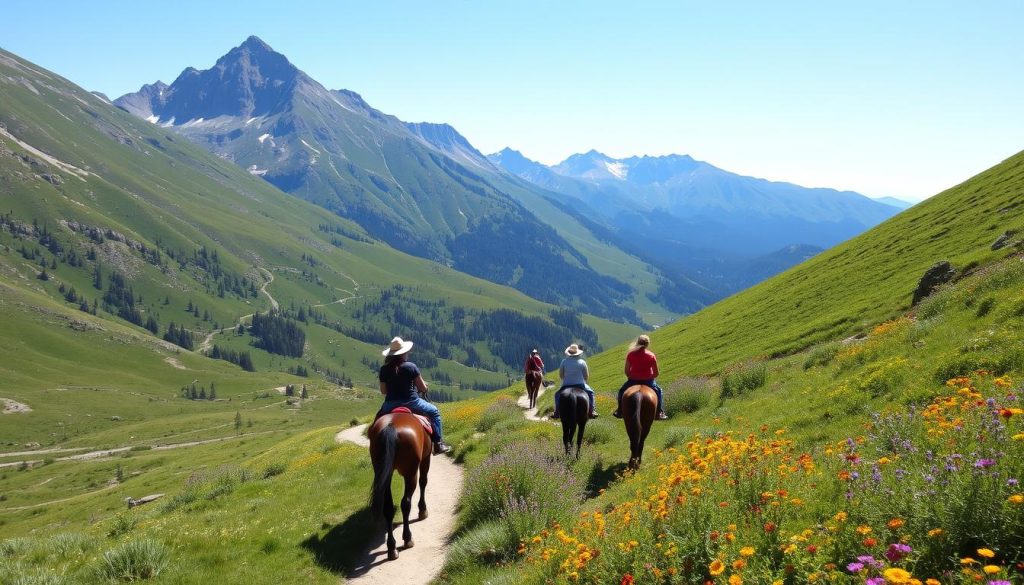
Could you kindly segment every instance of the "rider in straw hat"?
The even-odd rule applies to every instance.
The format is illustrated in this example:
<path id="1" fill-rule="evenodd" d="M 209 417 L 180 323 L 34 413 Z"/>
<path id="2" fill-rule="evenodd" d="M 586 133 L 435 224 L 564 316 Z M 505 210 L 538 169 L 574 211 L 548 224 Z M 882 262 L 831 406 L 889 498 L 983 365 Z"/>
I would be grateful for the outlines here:
<path id="1" fill-rule="evenodd" d="M 380 392 L 385 396 L 385 400 L 377 416 L 389 413 L 394 409 L 401 406 L 407 407 L 412 412 L 426 416 L 431 419 L 433 431 L 432 437 L 434 454 L 446 453 L 452 449 L 442 441 L 442 427 L 439 409 L 434 405 L 424 399 L 428 392 L 428 387 L 415 364 L 407 360 L 408 352 L 413 348 L 413 343 L 396 336 L 382 352 L 386 359 L 379 372 Z"/>
<path id="2" fill-rule="evenodd" d="M 560 415 L 558 411 L 560 394 L 566 387 L 579 387 L 584 389 L 588 394 L 590 406 L 590 418 L 597 418 L 594 392 L 587 383 L 589 376 L 589 368 L 582 356 L 584 349 L 575 342 L 565 349 L 566 358 L 560 364 L 559 375 L 563 382 L 561 386 L 554 396 L 555 407 L 551 419 L 558 419 Z"/>

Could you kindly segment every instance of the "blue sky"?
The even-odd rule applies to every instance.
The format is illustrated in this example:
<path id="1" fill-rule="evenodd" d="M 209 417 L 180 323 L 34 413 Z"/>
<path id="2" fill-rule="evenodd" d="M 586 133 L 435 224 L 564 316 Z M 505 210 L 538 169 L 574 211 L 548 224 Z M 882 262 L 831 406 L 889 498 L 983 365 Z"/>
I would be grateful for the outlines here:
<path id="1" fill-rule="evenodd" d="M 268 2 L 70 2 L 4 0 L 5 25 L 0 45 L 83 86 L 115 97 L 159 78 L 169 83 L 187 66 L 204 67 L 254 33 L 327 87 L 356 90 L 375 107 L 409 121 L 450 122 L 485 154 L 509 145 L 546 164 L 594 148 L 613 156 L 684 153 L 736 172 L 807 185 L 856 190 L 869 195 L 921 199 L 957 183 L 1024 148 L 1024 2 L 1019 0 L 859 2 L 468 2 Z"/>

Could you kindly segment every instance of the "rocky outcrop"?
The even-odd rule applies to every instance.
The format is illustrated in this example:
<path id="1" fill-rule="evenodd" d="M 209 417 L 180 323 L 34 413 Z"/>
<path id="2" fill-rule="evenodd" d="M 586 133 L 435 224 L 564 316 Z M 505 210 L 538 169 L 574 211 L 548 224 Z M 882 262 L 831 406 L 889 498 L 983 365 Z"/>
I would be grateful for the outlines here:
<path id="1" fill-rule="evenodd" d="M 1018 242 L 1013 239 L 1017 232 L 1014 230 L 1008 230 L 999 236 L 991 246 L 991 250 L 995 251 L 1017 243 Z"/>
<path id="2" fill-rule="evenodd" d="M 947 261 L 940 261 L 928 269 L 921 278 L 913 296 L 912 305 L 916 305 L 922 300 L 930 295 L 940 286 L 951 281 L 956 275 L 956 269 Z"/>

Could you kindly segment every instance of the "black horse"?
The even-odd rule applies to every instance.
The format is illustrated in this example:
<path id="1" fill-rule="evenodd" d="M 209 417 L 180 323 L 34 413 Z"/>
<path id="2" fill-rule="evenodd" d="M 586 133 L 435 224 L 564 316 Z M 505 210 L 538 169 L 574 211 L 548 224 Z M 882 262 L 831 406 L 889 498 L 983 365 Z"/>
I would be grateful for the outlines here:
<path id="1" fill-rule="evenodd" d="M 579 458 L 580 449 L 586 424 L 590 417 L 590 406 L 588 394 L 582 387 L 572 386 L 563 389 L 560 394 L 558 403 L 559 415 L 562 425 L 564 446 L 567 455 L 570 456 L 574 433 L 576 436 L 576 458 Z"/>

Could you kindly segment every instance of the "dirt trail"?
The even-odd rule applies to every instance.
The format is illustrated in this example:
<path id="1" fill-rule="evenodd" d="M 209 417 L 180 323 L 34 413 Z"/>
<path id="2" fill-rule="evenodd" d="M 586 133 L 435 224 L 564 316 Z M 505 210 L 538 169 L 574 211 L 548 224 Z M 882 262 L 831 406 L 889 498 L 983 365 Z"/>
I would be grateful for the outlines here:
<path id="1" fill-rule="evenodd" d="M 517 405 L 524 410 L 524 417 L 529 420 L 539 422 L 549 420 L 545 417 L 540 417 L 536 414 L 541 405 L 541 400 L 547 389 L 542 385 L 538 392 L 535 408 L 529 408 L 529 396 L 525 393 L 517 400 Z"/>
<path id="2" fill-rule="evenodd" d="M 428 519 L 410 522 L 416 547 L 409 549 L 399 549 L 400 558 L 396 561 L 387 561 L 386 543 L 382 529 L 372 538 L 369 546 L 357 563 L 356 568 L 345 582 L 358 585 L 395 584 L 413 585 L 429 583 L 441 572 L 446 555 L 448 541 L 455 525 L 455 514 L 463 479 L 462 468 L 447 456 L 435 456 L 432 461 L 427 489 Z M 338 432 L 335 438 L 338 443 L 348 441 L 368 448 L 369 442 L 363 433 L 367 425 L 361 425 Z M 412 515 L 417 515 L 418 492 L 414 497 Z M 401 530 L 397 529 L 395 534 L 401 548 Z M 396 516 L 396 520 L 402 519 L 400 510 Z"/>
<path id="3" fill-rule="evenodd" d="M 213 330 L 208 333 L 201 343 L 197 351 L 200 353 L 205 353 L 211 350 L 213 339 L 215 335 L 230 331 L 234 331 L 238 325 Z M 274 311 L 279 309 L 279 304 L 265 288 L 274 281 L 274 277 L 271 271 L 261 267 L 258 270 L 262 271 L 269 279 L 260 287 L 260 292 L 268 298 Z M 255 313 L 249 313 L 238 318 L 236 322 L 242 322 L 252 317 Z"/>

